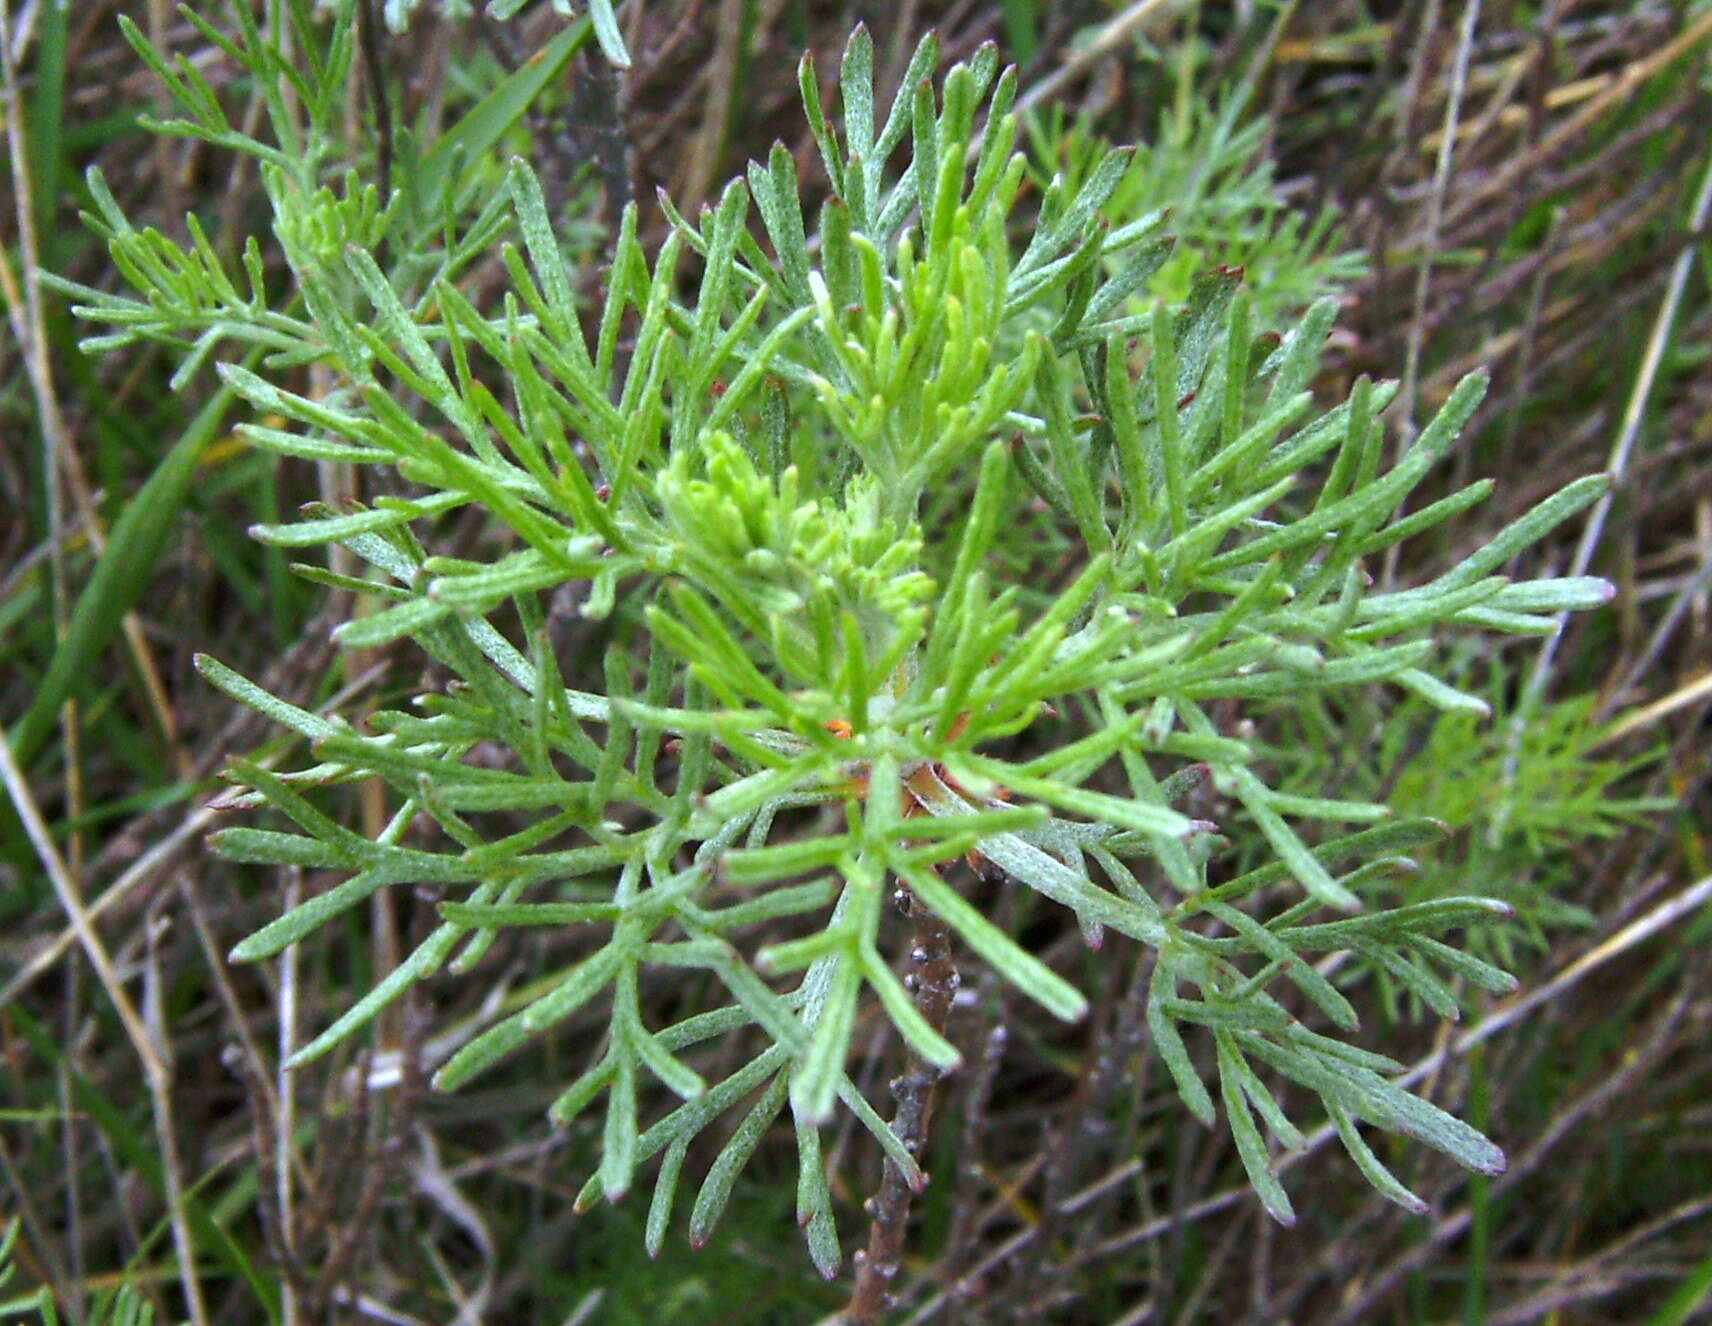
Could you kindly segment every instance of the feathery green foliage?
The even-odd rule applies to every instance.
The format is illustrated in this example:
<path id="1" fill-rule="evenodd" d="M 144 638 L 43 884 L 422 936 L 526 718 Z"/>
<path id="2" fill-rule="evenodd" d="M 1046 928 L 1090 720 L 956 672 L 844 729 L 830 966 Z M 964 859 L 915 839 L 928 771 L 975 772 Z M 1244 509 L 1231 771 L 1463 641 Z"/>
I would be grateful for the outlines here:
<path id="1" fill-rule="evenodd" d="M 1335 309 L 1321 300 L 1280 338 L 1259 323 L 1236 271 L 1201 273 L 1179 307 L 1141 297 L 1173 248 L 1162 214 L 1105 216 L 1131 165 L 1122 150 L 1031 197 L 1017 144 L 1016 79 L 989 46 L 936 81 L 933 39 L 919 47 L 892 106 L 875 104 L 870 38 L 858 29 L 844 55 L 836 122 L 804 60 L 801 92 L 834 190 L 811 225 L 782 147 L 649 255 L 628 212 L 600 298 L 585 307 L 534 173 L 519 159 L 484 199 L 474 156 L 440 183 L 420 170 L 388 201 L 353 177 L 332 188 L 317 128 L 350 53 L 348 4 L 301 80 L 309 137 L 270 144 L 241 138 L 191 71 L 160 68 L 200 135 L 259 156 L 296 295 L 276 308 L 252 245 L 243 277 L 225 271 L 195 229 L 190 247 L 133 228 L 94 179 L 101 228 L 136 297 L 73 289 L 105 349 L 144 339 L 179 343 L 271 422 L 244 428 L 259 448 L 397 476 L 372 503 L 253 531 L 283 548 L 341 544 L 368 569 L 361 579 L 301 570 L 377 603 L 338 631 L 353 649 L 410 640 L 452 679 L 360 720 L 310 715 L 206 657 L 203 676 L 309 742 L 312 761 L 285 774 L 237 763 L 238 804 L 271 807 L 291 828 L 226 828 L 214 846 L 235 861 L 338 871 L 344 878 L 238 944 L 236 959 L 265 960 L 386 888 L 438 891 L 439 928 L 295 1057 L 306 1063 L 348 1042 L 413 984 L 441 971 L 474 972 L 501 932 L 551 925 L 587 936 L 582 955 L 455 1049 L 435 1078 L 450 1091 L 596 1007 L 608 1032 L 550 1110 L 558 1124 L 601 1111 L 602 1157 L 582 1199 L 619 1198 L 660 1155 L 646 1241 L 664 1239 L 690 1142 L 729 1111 L 744 1111 L 688 1205 L 691 1239 L 705 1239 L 768 1127 L 789 1111 L 800 1156 L 799 1214 L 816 1264 L 830 1276 L 840 1257 L 818 1131 L 842 1103 L 909 1177 L 922 1171 L 848 1074 L 856 1020 L 872 1006 L 924 1062 L 950 1071 L 960 1054 L 915 1008 L 885 926 L 893 897 L 938 914 L 976 961 L 1066 1022 L 1086 1010 L 1085 993 L 974 903 L 947 868 L 963 856 L 1072 912 L 1092 945 L 1111 932 L 1156 951 L 1147 1022 L 1187 1108 L 1211 1125 L 1220 1106 L 1266 1210 L 1293 1219 L 1268 1148 L 1301 1143 L 1266 1079 L 1286 1078 L 1322 1099 L 1358 1167 L 1391 1199 L 1419 1206 L 1355 1131 L 1363 1119 L 1492 1174 L 1504 1157 L 1482 1134 L 1391 1082 L 1396 1063 L 1350 1041 L 1356 1009 L 1313 963 L 1352 949 L 1437 1010 L 1454 1006 L 1453 979 L 1504 991 L 1511 978 L 1440 936 L 1503 919 L 1505 905 L 1460 895 L 1365 911 L 1361 902 L 1444 829 L 1376 803 L 1283 792 L 1233 712 L 1387 685 L 1451 713 L 1483 706 L 1439 677 L 1442 630 L 1549 633 L 1556 613 L 1603 603 L 1610 587 L 1591 577 L 1510 582 L 1500 568 L 1605 490 L 1592 476 L 1543 501 L 1482 549 L 1420 586 L 1375 593 L 1366 570 L 1384 550 L 1479 501 L 1485 484 L 1404 515 L 1406 499 L 1460 434 L 1486 384 L 1466 378 L 1402 455 L 1387 460 L 1380 418 L 1394 387 L 1365 381 L 1323 413 L 1308 391 Z M 1258 829 L 1273 858 L 1231 878 L 1219 826 L 1178 807 L 1206 779 Z M 555 652 L 546 601 L 572 584 L 605 642 L 597 684 Z M 377 837 L 353 832 L 318 804 L 317 790 L 364 779 L 390 789 L 390 820 Z M 487 561 L 434 555 L 445 521 L 475 511 L 504 535 Z M 673 1021 L 650 1021 L 640 989 L 664 970 L 705 1001 Z M 485 254 L 502 259 L 507 288 L 479 306 L 457 277 Z M 232 51 L 261 78 L 278 74 L 279 51 L 254 27 Z M 1291 986 L 1338 1035 L 1312 1029 L 1274 992 Z M 744 1047 L 737 1069 L 709 1077 L 713 1042 Z M 312 394 L 287 384 L 306 365 L 331 389 Z M 1205 1048 L 1218 1076 L 1216 1098 L 1196 1062 Z"/>
<path id="2" fill-rule="evenodd" d="M 1150 140 L 1136 145 L 1131 163 L 1104 210 L 1111 216 L 1140 216 L 1157 209 L 1165 211 L 1174 245 L 1169 258 L 1143 287 L 1149 293 L 1178 303 L 1187 297 L 1196 277 L 1213 267 L 1239 267 L 1258 319 L 1268 325 L 1354 283 L 1367 269 L 1365 254 L 1341 248 L 1335 211 L 1327 205 L 1311 216 L 1286 204 L 1268 154 L 1269 122 L 1252 108 L 1252 80 L 1245 76 L 1206 88 L 1207 74 L 1195 40 L 1145 60 L 1137 81 L 1152 73 L 1152 95 L 1161 107 Z M 1062 107 L 1041 107 L 1026 121 L 1033 177 L 1044 187 L 1056 172 L 1075 180 L 1095 168 L 1111 148 L 1081 120 L 1066 124 Z"/>
<path id="3" fill-rule="evenodd" d="M 1660 756 L 1658 750 L 1633 758 L 1601 758 L 1599 751 L 1611 740 L 1608 726 L 1595 721 L 1593 696 L 1572 697 L 1541 707 L 1528 721 L 1506 712 L 1501 694 L 1506 677 L 1502 671 L 1483 691 L 1493 698 L 1495 717 L 1484 723 L 1474 714 L 1434 714 L 1417 758 L 1405 760 L 1400 749 L 1386 749 L 1380 763 L 1395 771 L 1392 803 L 1444 821 L 1455 836 L 1457 848 L 1405 883 L 1404 895 L 1417 899 L 1449 892 L 1455 879 L 1481 879 L 1487 891 L 1515 908 L 1515 924 L 1484 932 L 1475 943 L 1477 952 L 1509 967 L 1547 949 L 1552 927 L 1592 925 L 1592 915 L 1564 898 L 1571 893 L 1572 846 L 1613 837 L 1626 827 L 1651 821 L 1675 805 L 1669 798 L 1625 796 L 1618 791 Z"/>

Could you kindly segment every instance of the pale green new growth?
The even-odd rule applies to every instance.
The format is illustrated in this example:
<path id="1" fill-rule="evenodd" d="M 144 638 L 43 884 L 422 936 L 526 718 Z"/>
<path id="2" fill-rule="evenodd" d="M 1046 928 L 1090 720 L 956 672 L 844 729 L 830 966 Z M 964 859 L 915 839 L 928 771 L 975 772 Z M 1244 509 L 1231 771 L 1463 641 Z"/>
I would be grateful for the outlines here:
<path id="1" fill-rule="evenodd" d="M 1059 1019 L 1079 1018 L 1087 1000 L 938 869 L 975 849 L 1019 888 L 1071 910 L 1092 942 L 1109 930 L 1157 951 L 1147 1021 L 1188 1109 L 1211 1124 L 1220 1105 L 1267 1210 L 1292 1218 L 1267 1148 L 1301 1144 L 1266 1082 L 1286 1078 L 1320 1097 L 1359 1168 L 1393 1201 L 1420 1206 L 1356 1132 L 1357 1120 L 1409 1135 L 1483 1173 L 1504 1165 L 1490 1140 L 1390 1080 L 1398 1065 L 1299 1021 L 1280 981 L 1343 1033 L 1357 1013 L 1314 959 L 1351 949 L 1441 1013 L 1457 1013 L 1453 979 L 1503 991 L 1509 978 L 1436 937 L 1505 914 L 1474 897 L 1363 911 L 1440 827 L 1372 804 L 1281 794 L 1227 715 L 1249 704 L 1389 684 L 1449 711 L 1483 706 L 1435 676 L 1442 627 L 1548 633 L 1555 613 L 1603 601 L 1603 581 L 1507 581 L 1500 568 L 1603 491 L 1600 477 L 1573 484 L 1430 583 L 1376 593 L 1367 574 L 1384 549 L 1485 497 L 1487 484 L 1405 516 L 1405 502 L 1473 415 L 1486 383 L 1466 378 L 1403 455 L 1389 461 L 1380 417 L 1393 385 L 1365 382 L 1323 414 L 1308 394 L 1334 308 L 1323 300 L 1280 340 L 1254 325 L 1239 271 L 1203 273 L 1180 308 L 1135 298 L 1172 250 L 1164 219 L 1102 215 L 1129 158 L 1111 152 L 1072 185 L 1025 195 L 1011 71 L 989 46 L 936 82 L 932 39 L 918 50 L 893 106 L 874 105 L 872 43 L 859 29 L 843 56 L 840 123 L 826 115 L 807 59 L 801 87 L 834 191 L 809 223 L 790 155 L 781 147 L 649 256 L 628 213 L 598 306 L 580 306 L 540 185 L 522 160 L 483 180 L 478 154 L 434 154 L 386 205 L 353 180 L 334 193 L 313 144 L 231 144 L 259 154 L 300 300 L 268 306 L 254 249 L 242 289 L 207 249 L 135 231 L 94 181 L 110 246 L 138 299 L 78 290 L 81 315 L 114 328 L 99 344 L 166 338 L 204 357 L 254 346 L 260 363 L 219 370 L 241 397 L 289 426 L 249 426 L 252 442 L 283 454 L 395 470 L 411 493 L 254 532 L 285 547 L 339 542 L 366 565 L 374 610 L 339 631 L 352 647 L 409 639 L 458 680 L 356 724 L 295 710 L 209 659 L 204 676 L 308 739 L 316 762 L 283 775 L 240 764 L 232 776 L 296 830 L 226 829 L 214 845 L 235 860 L 339 870 L 347 878 L 237 945 L 235 958 L 265 959 L 385 887 L 435 886 L 440 926 L 379 986 L 296 1055 L 304 1063 L 346 1041 L 416 980 L 475 967 L 501 930 L 545 925 L 587 934 L 583 954 L 451 1054 L 435 1080 L 452 1089 L 591 1008 L 609 1029 L 551 1117 L 604 1110 L 603 1157 L 582 1198 L 617 1197 L 662 1153 L 646 1238 L 660 1246 L 691 1138 L 736 1104 L 747 1109 L 692 1202 L 691 1237 L 703 1239 L 768 1126 L 789 1109 L 801 1157 L 800 1215 L 824 1273 L 840 1260 L 817 1131 L 842 1101 L 909 1176 L 917 1164 L 846 1074 L 857 1017 L 875 1008 L 928 1063 L 954 1069 L 958 1050 L 921 1017 L 896 974 L 883 917 L 900 885 L 950 925 L 967 952 Z M 546 595 L 578 584 L 583 618 L 610 623 L 602 684 L 569 690 L 546 628 Z M 1219 828 L 1176 804 L 1205 778 L 1258 828 L 1274 859 L 1229 879 Z M 391 823 L 372 841 L 317 808 L 315 788 L 373 777 L 393 790 Z M 443 514 L 482 510 L 508 543 L 488 562 L 433 556 Z M 661 1024 L 638 993 L 644 970 L 700 972 L 708 1006 Z M 500 253 L 510 288 L 478 308 L 456 278 L 483 253 Z M 183 70 L 173 88 L 208 138 L 223 121 Z M 737 1036 L 744 1066 L 710 1080 L 706 1043 Z M 334 24 L 325 80 L 348 58 L 350 8 Z M 281 385 L 308 363 L 333 387 L 317 398 Z M 251 29 L 239 54 L 265 73 L 270 43 Z"/>

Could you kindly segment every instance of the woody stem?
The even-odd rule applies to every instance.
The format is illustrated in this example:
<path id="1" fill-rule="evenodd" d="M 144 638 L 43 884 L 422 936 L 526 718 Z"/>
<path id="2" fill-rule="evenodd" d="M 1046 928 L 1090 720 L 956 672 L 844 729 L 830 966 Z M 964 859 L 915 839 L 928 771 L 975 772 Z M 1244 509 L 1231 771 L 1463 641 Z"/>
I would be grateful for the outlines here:
<path id="1" fill-rule="evenodd" d="M 874 1326 L 894 1304 L 891 1285 L 901 1265 L 912 1194 L 908 1179 L 894 1162 L 886 1160 L 880 1186 L 866 1206 L 871 1218 L 868 1248 L 855 1254 L 856 1283 L 850 1300 L 841 1315 L 844 1326 Z M 911 989 L 916 1006 L 933 1030 L 943 1033 L 960 978 L 952 957 L 950 930 L 936 914 L 918 904 L 901 884 L 896 896 L 913 920 L 912 942 L 905 982 Z M 910 1154 L 920 1157 L 928 1136 L 940 1070 L 910 1050 L 902 1073 L 890 1083 L 896 1103 L 891 1129 Z"/>

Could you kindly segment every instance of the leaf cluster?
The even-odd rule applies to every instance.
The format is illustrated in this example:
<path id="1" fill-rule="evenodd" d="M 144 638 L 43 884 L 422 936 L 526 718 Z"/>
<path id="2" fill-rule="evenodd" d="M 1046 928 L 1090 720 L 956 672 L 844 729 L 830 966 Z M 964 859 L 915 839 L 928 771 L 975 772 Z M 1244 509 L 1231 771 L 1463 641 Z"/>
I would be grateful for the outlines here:
<path id="1" fill-rule="evenodd" d="M 585 306 L 534 174 L 520 159 L 434 250 L 410 248 L 409 200 L 292 185 L 302 146 L 269 179 L 276 235 L 295 276 L 294 313 L 274 312 L 258 279 L 242 292 L 195 231 L 189 247 L 131 229 L 108 198 L 99 223 L 139 298 L 85 292 L 81 315 L 119 328 L 98 346 L 139 338 L 256 348 L 260 363 L 220 362 L 221 377 L 266 420 L 243 431 L 261 449 L 401 476 L 406 493 L 253 531 L 279 547 L 344 546 L 365 569 L 358 577 L 303 564 L 300 574 L 373 604 L 337 633 L 353 649 L 410 640 L 454 680 L 356 722 L 308 714 L 208 658 L 203 676 L 304 739 L 311 761 L 283 774 L 240 762 L 231 777 L 292 827 L 224 829 L 214 846 L 238 862 L 326 871 L 340 880 L 238 944 L 236 959 L 269 959 L 384 889 L 433 889 L 439 923 L 404 961 L 295 1055 L 302 1064 L 344 1045 L 417 981 L 476 968 L 503 934 L 550 926 L 571 959 L 513 999 L 437 1068 L 452 1090 L 582 1014 L 605 1034 L 549 1113 L 562 1126 L 598 1107 L 603 1151 L 581 1199 L 618 1198 L 659 1155 L 646 1241 L 661 1244 L 692 1142 L 727 1111 L 742 1111 L 691 1201 L 690 1237 L 703 1240 L 773 1122 L 789 1111 L 799 1158 L 798 1214 L 823 1273 L 840 1261 L 819 1131 L 842 1102 L 914 1182 L 922 1171 L 848 1075 L 857 1019 L 873 1007 L 927 1064 L 954 1070 L 960 1052 L 915 1006 L 886 914 L 895 894 L 940 916 L 971 956 L 1060 1020 L 1079 1018 L 1087 996 L 975 903 L 950 870 L 966 855 L 1072 913 L 1091 944 L 1114 932 L 1157 953 L 1148 1023 L 1187 1107 L 1209 1123 L 1218 1111 L 1196 1056 L 1210 1063 L 1241 1158 L 1269 1211 L 1292 1218 L 1267 1150 L 1302 1140 L 1262 1074 L 1294 1082 L 1322 1101 L 1357 1165 L 1389 1198 L 1419 1207 L 1361 1138 L 1359 1121 L 1409 1135 L 1484 1173 L 1503 1165 L 1489 1140 L 1388 1080 L 1397 1064 L 1307 1023 L 1353 1032 L 1356 1011 L 1314 964 L 1335 951 L 1360 953 L 1441 1013 L 1455 1011 L 1458 982 L 1503 991 L 1510 978 L 1440 936 L 1501 918 L 1504 907 L 1465 897 L 1363 912 L 1361 897 L 1439 832 L 1382 804 L 1284 792 L 1228 710 L 1387 685 L 1451 713 L 1482 707 L 1434 673 L 1443 629 L 1547 633 L 1557 612 L 1604 603 L 1610 587 L 1585 577 L 1512 582 L 1501 569 L 1605 490 L 1600 476 L 1569 485 L 1427 584 L 1375 592 L 1366 569 L 1381 553 L 1484 499 L 1483 481 L 1410 513 L 1405 500 L 1456 440 L 1485 390 L 1479 375 L 1460 384 L 1410 446 L 1388 462 L 1380 417 L 1394 386 L 1362 380 L 1334 409 L 1316 410 L 1309 389 L 1334 308 L 1322 300 L 1282 337 L 1268 334 L 1234 270 L 1204 272 L 1175 307 L 1144 295 L 1173 246 L 1161 214 L 1106 219 L 1131 159 L 1121 150 L 1034 193 L 1017 147 L 1016 76 L 989 46 L 936 82 L 937 45 L 924 41 L 889 108 L 875 103 L 872 42 L 860 28 L 844 51 L 835 123 L 805 58 L 801 93 L 833 190 L 811 228 L 782 146 L 690 220 L 650 256 L 628 211 L 599 298 Z M 567 584 L 608 638 L 598 677 L 564 673 L 544 607 Z M 1179 807 L 1208 780 L 1264 837 L 1273 859 L 1227 879 L 1222 828 Z M 321 789 L 370 779 L 390 790 L 391 819 L 371 838 L 329 814 Z M 447 516 L 480 512 L 491 557 L 431 553 Z M 702 994 L 693 1012 L 661 1018 L 642 992 L 662 975 Z M 459 274 L 490 255 L 507 280 L 481 304 Z M 716 1074 L 718 1043 L 746 1047 L 737 1069 Z M 335 17 L 327 50 L 349 44 L 349 10 Z M 308 364 L 331 391 L 293 389 Z M 1044 548 L 1060 579 L 1042 592 Z"/>

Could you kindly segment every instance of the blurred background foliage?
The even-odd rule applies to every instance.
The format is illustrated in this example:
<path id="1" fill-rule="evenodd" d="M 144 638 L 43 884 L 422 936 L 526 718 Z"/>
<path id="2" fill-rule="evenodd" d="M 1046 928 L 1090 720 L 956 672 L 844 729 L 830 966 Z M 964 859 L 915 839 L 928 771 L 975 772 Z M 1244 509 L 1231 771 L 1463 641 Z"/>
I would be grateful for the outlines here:
<path id="1" fill-rule="evenodd" d="M 797 105 L 796 54 L 813 49 L 825 84 L 852 23 L 870 24 L 882 83 L 896 83 L 923 30 L 937 28 L 949 61 L 996 39 L 1019 64 L 1035 179 L 1083 171 L 1104 143 L 1140 144 L 1113 215 L 1167 207 L 1180 245 L 1151 292 L 1178 301 L 1207 266 L 1239 266 L 1270 323 L 1330 290 L 1346 299 L 1324 387 L 1341 395 L 1360 372 L 1404 380 L 1392 424 L 1400 445 L 1471 366 L 1490 363 L 1495 385 L 1439 483 L 1497 477 L 1499 494 L 1443 538 L 1489 534 L 1574 475 L 1615 469 L 1616 495 L 1529 564 L 1538 574 L 1590 569 L 1620 586 L 1610 608 L 1578 617 L 1558 642 L 1471 646 L 1453 682 L 1488 698 L 1491 718 L 1445 717 L 1396 698 L 1247 714 L 1290 792 L 1387 797 L 1451 830 L 1392 896 L 1488 891 L 1517 907 L 1517 924 L 1480 935 L 1525 981 L 1510 1000 L 1471 996 L 1461 1025 L 1425 1018 L 1396 990 L 1366 1001 L 1418 1090 L 1493 1133 L 1513 1159 L 1497 1180 L 1384 1154 L 1435 1212 L 1416 1220 L 1384 1204 L 1346 1165 L 1296 1161 L 1297 1229 L 1265 1221 L 1227 1139 L 1190 1121 L 1145 1051 L 1128 963 L 1088 954 L 1061 918 L 1006 916 L 1040 950 L 1087 964 L 1097 1010 L 1068 1038 L 977 979 L 952 1018 L 969 1066 L 946 1087 L 898 1318 L 923 1322 L 1692 1322 L 1712 1303 L 1711 865 L 1712 297 L 1705 249 L 1712 182 L 1712 5 L 1684 0 L 1266 4 L 1088 0 L 633 0 L 616 8 L 627 71 L 594 53 L 529 64 L 565 25 L 547 3 L 506 22 L 415 14 L 407 32 L 376 34 L 394 160 L 450 140 L 471 148 L 462 186 L 476 199 L 515 151 L 541 172 L 567 244 L 594 279 L 626 200 L 641 201 L 650 246 L 666 233 L 657 186 L 688 216 L 779 137 L 811 192 L 825 187 Z M 594 1139 L 537 1123 L 565 1067 L 552 1062 L 444 1099 L 426 1092 L 423 1018 L 407 1005 L 380 1023 L 372 1050 L 281 1077 L 278 1053 L 389 966 L 432 904 L 381 907 L 274 968 L 231 970 L 224 949 L 314 880 L 214 862 L 203 849 L 220 765 L 279 736 L 197 679 L 190 654 L 205 649 L 307 708 L 353 693 L 384 701 L 417 662 L 328 640 L 339 609 L 244 531 L 338 492 L 339 476 L 247 449 L 229 430 L 242 417 L 205 369 L 173 390 L 176 354 L 89 358 L 39 270 L 111 287 L 105 247 L 77 221 L 96 164 L 127 212 L 179 237 L 192 209 L 228 261 L 264 217 L 254 167 L 207 143 L 146 133 L 137 114 L 165 111 L 160 85 L 119 33 L 120 13 L 203 77 L 239 122 L 262 105 L 210 38 L 161 0 L 0 0 L 7 154 L 1 197 L 0 711 L 16 773 L 0 811 L 0 1207 L 19 1221 L 0 1316 L 24 1313 L 45 1285 L 64 1320 L 270 1320 L 288 1281 L 305 1320 L 804 1323 L 837 1306 L 790 1229 L 789 1138 L 764 1146 L 714 1244 L 643 1258 L 638 1206 L 571 1213 Z M 854 1134 L 827 1138 L 844 1217 L 853 1227 L 877 1166 Z M 377 173 L 376 102 L 355 74 L 342 118 L 349 166 Z M 1405 544 L 1383 573 L 1414 584 L 1457 553 L 1431 536 Z M 517 987 L 553 960 L 545 935 L 503 955 Z M 876 1036 L 862 1070 L 876 1090 L 895 1069 L 895 1046 Z M 197 1250 L 193 1269 L 174 1265 L 175 1225 Z M 104 982 L 127 991 L 136 1019 L 118 1017 Z M 1351 963 L 1338 980 L 1380 981 Z"/>

